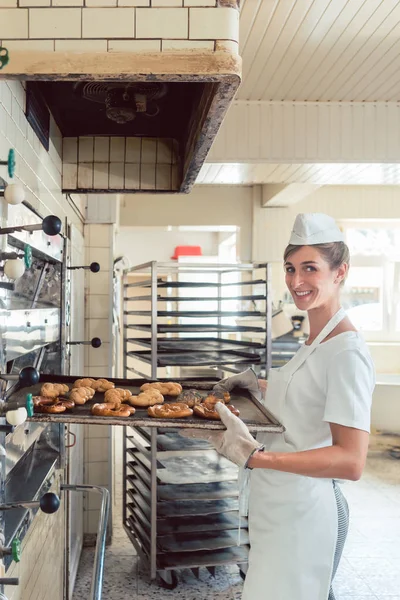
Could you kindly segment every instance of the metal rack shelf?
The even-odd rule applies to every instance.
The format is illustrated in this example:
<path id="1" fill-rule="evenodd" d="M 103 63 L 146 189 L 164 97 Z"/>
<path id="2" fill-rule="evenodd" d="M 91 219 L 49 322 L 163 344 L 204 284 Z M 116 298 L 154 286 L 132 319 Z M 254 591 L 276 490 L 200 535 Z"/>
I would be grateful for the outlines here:
<path id="1" fill-rule="evenodd" d="M 202 265 L 152 262 L 132 268 L 124 274 L 124 365 L 125 377 L 130 373 L 141 374 L 136 365 L 143 364 L 152 379 L 158 379 L 160 367 L 173 379 L 183 377 L 183 368 L 216 367 L 219 375 L 225 371 L 237 371 L 253 366 L 269 371 L 271 361 L 271 306 L 269 290 L 270 269 L 268 264 Z M 124 440 L 124 526 L 137 551 L 149 563 L 151 579 L 158 577 L 164 587 L 173 588 L 177 583 L 176 570 L 189 567 L 197 574 L 200 567 L 206 567 L 213 573 L 216 565 L 237 564 L 243 573 L 247 570 L 248 544 L 247 519 L 239 515 L 238 469 L 234 464 L 220 456 L 203 440 L 192 440 L 181 437 L 175 428 L 127 428 Z M 260 326 L 235 324 L 235 319 L 248 317 L 261 321 Z M 251 333 L 260 333 L 266 339 L 255 343 L 249 339 Z"/>

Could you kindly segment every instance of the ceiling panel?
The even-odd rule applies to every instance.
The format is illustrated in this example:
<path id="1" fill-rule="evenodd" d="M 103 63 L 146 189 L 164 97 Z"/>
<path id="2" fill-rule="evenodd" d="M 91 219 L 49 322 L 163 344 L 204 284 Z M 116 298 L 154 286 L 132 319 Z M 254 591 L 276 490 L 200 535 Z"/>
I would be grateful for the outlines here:
<path id="1" fill-rule="evenodd" d="M 400 0 L 245 0 L 242 8 L 240 26 L 240 52 L 243 58 L 243 82 L 236 98 L 247 100 L 360 101 L 400 101 Z"/>
<path id="2" fill-rule="evenodd" d="M 207 184 L 230 184 L 249 185 L 273 183 L 278 184 L 303 183 L 323 185 L 327 184 L 334 185 L 350 185 L 355 184 L 370 185 L 400 185 L 400 164 L 340 163 L 308 164 L 301 164 L 241 163 L 208 163 L 203 166 L 196 183 Z"/>

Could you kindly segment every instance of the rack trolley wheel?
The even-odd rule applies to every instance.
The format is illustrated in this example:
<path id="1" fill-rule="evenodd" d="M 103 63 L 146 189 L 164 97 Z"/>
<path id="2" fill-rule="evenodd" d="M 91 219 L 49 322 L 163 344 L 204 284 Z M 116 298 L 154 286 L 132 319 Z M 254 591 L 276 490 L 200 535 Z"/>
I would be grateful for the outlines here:
<path id="1" fill-rule="evenodd" d="M 172 570 L 166 570 L 162 571 L 158 571 L 157 576 L 158 582 L 160 586 L 166 589 L 172 590 L 176 588 L 178 584 L 178 578 L 176 573 Z"/>

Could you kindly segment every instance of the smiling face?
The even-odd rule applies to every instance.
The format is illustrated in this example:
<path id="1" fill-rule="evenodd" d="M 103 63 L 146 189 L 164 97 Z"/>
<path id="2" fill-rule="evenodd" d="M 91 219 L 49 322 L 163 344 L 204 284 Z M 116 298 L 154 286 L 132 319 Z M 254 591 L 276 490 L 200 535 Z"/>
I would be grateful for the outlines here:
<path id="1" fill-rule="evenodd" d="M 317 249 L 312 246 L 299 246 L 299 249 L 294 251 L 287 259 L 284 266 L 286 274 L 285 278 L 286 284 L 293 298 L 297 308 L 301 310 L 307 311 L 318 308 L 327 308 L 339 301 L 340 283 L 344 278 L 348 268 L 345 263 L 336 269 L 332 270 L 329 264 Z"/>

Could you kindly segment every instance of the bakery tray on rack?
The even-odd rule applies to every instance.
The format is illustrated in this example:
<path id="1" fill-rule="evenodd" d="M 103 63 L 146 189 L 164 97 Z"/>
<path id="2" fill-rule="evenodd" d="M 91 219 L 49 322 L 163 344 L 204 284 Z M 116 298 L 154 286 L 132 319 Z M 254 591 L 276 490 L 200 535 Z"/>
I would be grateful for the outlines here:
<path id="1" fill-rule="evenodd" d="M 266 280 L 262 279 L 233 281 L 221 283 L 215 282 L 195 282 L 173 281 L 164 281 L 158 278 L 157 283 L 157 288 L 200 288 L 219 287 L 255 285 L 266 284 Z M 151 287 L 152 283 L 152 279 L 144 279 L 144 280 L 124 285 L 124 288 L 141 287 Z"/>
<path id="2" fill-rule="evenodd" d="M 166 351 L 159 351 L 157 354 L 157 367 L 174 366 L 206 366 L 236 364 L 260 364 L 261 358 L 259 354 L 253 353 L 236 352 L 232 350 L 216 352 L 212 351 L 204 352 L 191 351 L 189 354 L 187 351 Z M 137 358 L 149 364 L 153 363 L 151 350 L 146 351 L 140 350 L 136 351 L 129 351 L 126 355 L 133 358 Z"/>
<path id="3" fill-rule="evenodd" d="M 206 352 L 210 351 L 219 352 L 236 348 L 253 348 L 257 350 L 265 351 L 265 344 L 240 340 L 236 340 L 217 338 L 202 338 L 196 337 L 194 338 L 179 337 L 175 338 L 157 338 L 157 351 L 163 351 L 172 350 L 177 352 L 182 351 L 191 351 L 194 349 L 198 352 Z M 127 338 L 126 342 L 151 349 L 151 338 Z"/>
<path id="4" fill-rule="evenodd" d="M 231 333 L 244 332 L 265 332 L 266 329 L 262 327 L 246 326 L 241 326 L 210 324 L 183 324 L 179 323 L 177 324 L 157 324 L 157 333 L 184 332 L 198 332 L 202 333 L 207 332 L 227 332 Z M 127 329 L 141 330 L 142 331 L 151 332 L 151 324 L 145 324 L 139 323 L 137 324 L 130 324 L 126 325 Z"/>
<path id="5" fill-rule="evenodd" d="M 214 310 L 202 311 L 198 310 L 186 311 L 174 311 L 158 310 L 156 314 L 157 317 L 168 317 L 191 318 L 235 317 L 235 318 L 252 317 L 265 317 L 267 313 L 258 311 L 240 311 Z M 132 310 L 128 311 L 124 311 L 124 314 L 130 316 L 136 316 L 151 317 L 153 313 L 149 310 Z"/>
<path id="6" fill-rule="evenodd" d="M 203 296 L 199 297 L 187 296 L 167 296 L 157 295 L 157 301 L 164 302 L 201 302 L 205 301 L 212 302 L 217 302 L 220 298 L 217 296 Z M 261 294 L 256 294 L 252 295 L 224 296 L 220 297 L 224 302 L 229 301 L 266 300 L 266 296 Z M 152 295 L 145 295 L 143 296 L 124 297 L 124 300 L 128 302 L 147 301 L 152 301 Z"/>
<path id="7" fill-rule="evenodd" d="M 147 415 L 147 409 L 137 408 L 135 414 L 128 418 L 114 417 L 99 417 L 91 414 L 91 406 L 95 403 L 104 402 L 104 394 L 96 393 L 93 399 L 84 404 L 64 413 L 52 414 L 36 414 L 28 420 L 35 422 L 50 422 L 107 425 L 137 426 L 144 427 L 213 429 L 221 430 L 225 428 L 221 421 L 208 420 L 195 416 L 182 419 L 162 419 L 152 418 Z M 268 410 L 245 390 L 236 389 L 231 392 L 231 403 L 239 409 L 241 417 L 251 431 L 284 432 L 284 428 Z M 17 402 L 23 407 L 27 394 L 39 395 L 41 386 L 44 382 L 61 383 L 67 384 L 71 387 L 78 377 L 51 375 L 44 375 L 40 383 L 30 387 L 22 387 L 18 384 L 8 400 Z M 184 389 L 194 389 L 206 392 L 212 389 L 216 382 L 206 378 L 188 378 L 184 380 L 177 379 Z M 108 380 L 114 382 L 116 387 L 128 389 L 135 395 L 139 393 L 141 384 L 148 382 L 144 379 L 117 379 L 112 378 Z M 165 402 L 174 402 L 175 398 L 165 395 Z"/>

